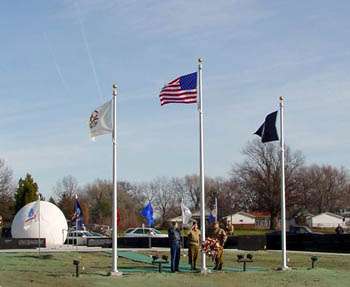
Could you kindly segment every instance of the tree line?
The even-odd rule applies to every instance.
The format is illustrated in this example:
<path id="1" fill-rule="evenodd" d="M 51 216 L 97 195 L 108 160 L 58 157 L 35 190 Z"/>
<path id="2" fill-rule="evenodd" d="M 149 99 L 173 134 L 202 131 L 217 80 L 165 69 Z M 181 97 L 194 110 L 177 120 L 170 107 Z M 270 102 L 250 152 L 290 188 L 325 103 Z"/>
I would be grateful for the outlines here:
<path id="1" fill-rule="evenodd" d="M 242 151 L 244 161 L 232 165 L 226 177 L 205 177 L 206 207 L 212 210 L 216 197 L 218 204 L 218 218 L 240 211 L 268 211 L 271 215 L 271 229 L 275 229 L 280 210 L 280 168 L 279 147 L 276 143 L 264 144 L 257 140 L 248 142 Z M 315 214 L 327 211 L 336 213 L 340 208 L 350 208 L 350 186 L 346 170 L 342 167 L 337 167 L 329 165 L 306 164 L 303 154 L 299 151 L 293 151 L 287 146 L 285 154 L 286 191 L 287 217 L 291 217 L 302 210 Z M 147 182 L 132 182 L 124 181 L 118 182 L 118 212 L 120 217 L 119 224 L 122 229 L 142 224 L 144 220 L 139 214 L 146 202 L 151 201 L 157 216 L 156 225 L 165 226 L 170 218 L 181 215 L 180 205 L 181 199 L 194 211 L 199 210 L 200 204 L 199 176 L 195 175 L 186 175 L 182 177 L 159 177 Z M 110 180 L 98 179 L 81 187 L 76 178 L 71 175 L 67 175 L 57 182 L 52 191 L 49 201 L 57 205 L 63 212 L 67 219 L 71 219 L 74 213 L 74 201 L 77 194 L 83 210 L 85 223 L 111 225 L 112 219 L 112 198 L 113 186 Z M 13 173 L 3 160 L 0 160 L 0 214 L 4 222 L 10 223 L 14 215 L 21 207 L 37 198 L 38 186 L 28 173 L 25 178 L 18 181 L 17 185 L 13 183 Z"/>

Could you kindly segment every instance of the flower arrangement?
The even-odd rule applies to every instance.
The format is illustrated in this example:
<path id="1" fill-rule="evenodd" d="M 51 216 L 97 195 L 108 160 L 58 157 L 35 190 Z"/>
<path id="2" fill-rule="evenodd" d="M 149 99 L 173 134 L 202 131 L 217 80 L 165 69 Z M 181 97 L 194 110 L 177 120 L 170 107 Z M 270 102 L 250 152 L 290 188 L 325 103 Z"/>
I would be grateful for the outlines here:
<path id="1" fill-rule="evenodd" d="M 206 254 L 207 255 L 214 261 L 218 253 L 219 249 L 219 244 L 218 240 L 208 237 L 202 245 L 202 249 Z"/>

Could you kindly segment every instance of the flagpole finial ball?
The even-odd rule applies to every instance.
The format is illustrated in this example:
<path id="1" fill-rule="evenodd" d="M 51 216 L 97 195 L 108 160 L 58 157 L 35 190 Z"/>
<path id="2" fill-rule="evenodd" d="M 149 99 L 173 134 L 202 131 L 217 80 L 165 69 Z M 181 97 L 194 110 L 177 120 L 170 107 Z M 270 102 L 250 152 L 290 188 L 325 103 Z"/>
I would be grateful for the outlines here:
<path id="1" fill-rule="evenodd" d="M 284 101 L 284 97 L 282 96 L 280 96 L 279 99 L 280 101 Z"/>
<path id="2" fill-rule="evenodd" d="M 201 59 L 200 57 L 198 60 L 199 63 L 202 63 L 203 61 L 202 57 Z"/>
<path id="3" fill-rule="evenodd" d="M 113 84 L 113 89 L 117 89 L 117 85 L 115 84 Z"/>

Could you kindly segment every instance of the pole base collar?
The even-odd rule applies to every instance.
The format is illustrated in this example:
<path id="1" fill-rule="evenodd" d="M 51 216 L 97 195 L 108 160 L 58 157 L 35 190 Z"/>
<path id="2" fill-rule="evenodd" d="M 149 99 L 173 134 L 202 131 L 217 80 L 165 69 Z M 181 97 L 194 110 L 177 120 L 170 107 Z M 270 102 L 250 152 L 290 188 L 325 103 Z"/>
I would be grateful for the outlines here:
<path id="1" fill-rule="evenodd" d="M 108 275 L 114 277 L 118 277 L 123 275 L 123 273 L 118 271 L 114 272 L 115 271 L 111 271 Z"/>
<path id="2" fill-rule="evenodd" d="M 292 268 L 287 266 L 283 267 L 279 267 L 278 266 L 277 271 L 285 271 L 292 270 Z"/>

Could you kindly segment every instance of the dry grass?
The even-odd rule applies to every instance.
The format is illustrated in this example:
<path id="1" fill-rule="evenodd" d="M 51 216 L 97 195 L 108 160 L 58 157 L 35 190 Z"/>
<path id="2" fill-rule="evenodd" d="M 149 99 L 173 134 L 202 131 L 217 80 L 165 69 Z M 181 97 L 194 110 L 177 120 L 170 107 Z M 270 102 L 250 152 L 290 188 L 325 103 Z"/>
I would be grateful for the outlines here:
<path id="1" fill-rule="evenodd" d="M 118 260 L 121 269 L 125 268 L 139 270 L 147 267 L 149 272 L 135 272 L 127 274 L 120 278 L 112 278 L 106 275 L 111 267 L 111 258 L 109 253 L 102 252 L 94 253 L 82 253 L 67 252 L 63 253 L 55 253 L 39 259 L 36 254 L 19 253 L 7 254 L 0 254 L 0 287 L 43 286 L 75 286 L 117 286 L 138 287 L 150 286 L 154 287 L 161 286 L 198 286 L 202 287 L 211 286 L 225 286 L 229 287 L 250 286 L 348 286 L 350 279 L 350 256 L 335 256 L 325 255 L 321 256 L 316 269 L 309 270 L 310 262 L 310 255 L 298 254 L 289 254 L 289 265 L 293 267 L 292 271 L 280 272 L 274 270 L 279 266 L 280 254 L 275 252 L 252 252 L 255 262 L 249 266 L 265 267 L 266 271 L 254 272 L 231 272 L 215 273 L 204 276 L 192 273 L 180 273 L 176 274 L 166 273 L 158 274 L 152 267 L 122 259 Z M 81 276 L 77 278 L 73 277 L 74 267 L 72 263 L 74 259 L 79 259 L 84 269 Z M 235 261 L 237 253 L 227 253 L 225 255 L 225 266 L 240 267 Z"/>

